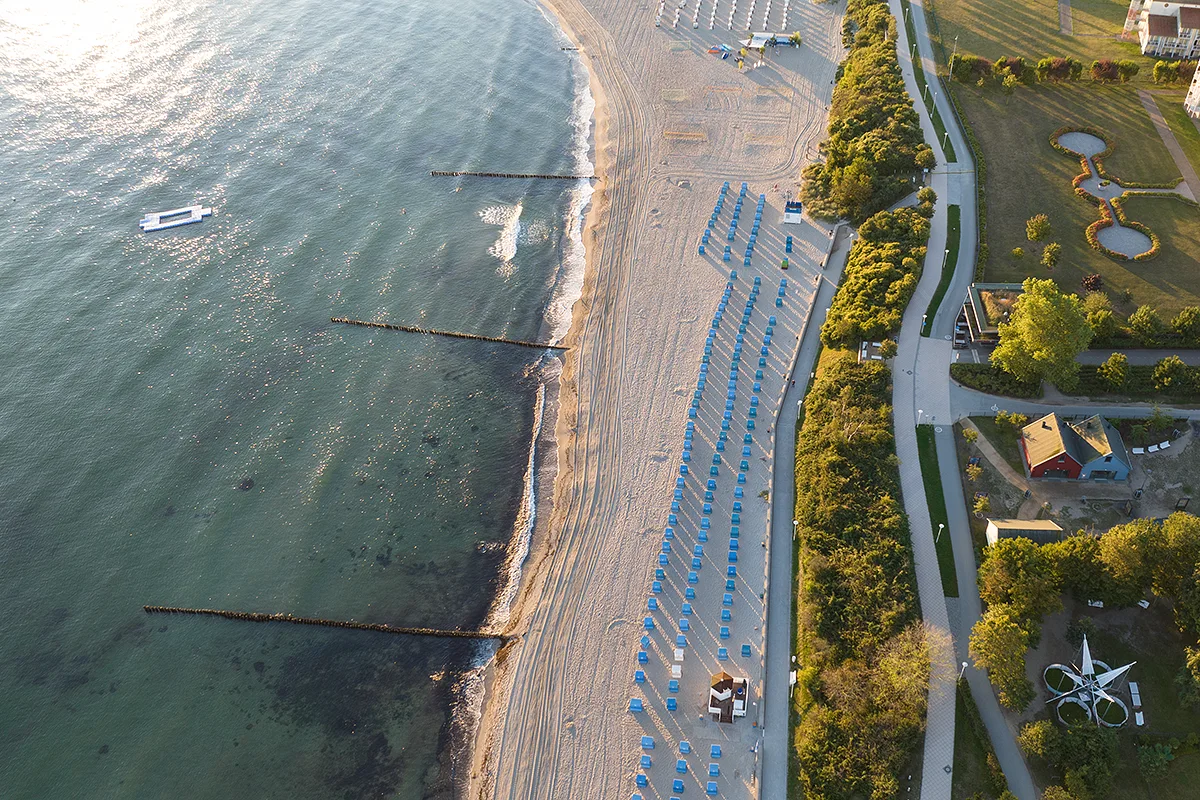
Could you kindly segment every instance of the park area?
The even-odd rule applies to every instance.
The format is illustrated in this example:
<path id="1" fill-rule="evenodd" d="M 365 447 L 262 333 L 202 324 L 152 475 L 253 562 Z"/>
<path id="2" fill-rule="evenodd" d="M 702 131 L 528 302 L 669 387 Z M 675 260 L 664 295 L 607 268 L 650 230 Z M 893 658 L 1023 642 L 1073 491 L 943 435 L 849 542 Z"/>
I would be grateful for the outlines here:
<path id="1" fill-rule="evenodd" d="M 1141 56 L 1135 43 L 1119 40 L 1129 4 L 1120 0 L 1071 0 L 1071 23 L 1073 35 L 1064 35 L 1060 28 L 1059 3 L 1055 0 L 1023 0 L 1019 3 L 1001 2 L 994 0 L 931 0 L 929 16 L 931 33 L 944 49 L 943 64 L 957 47 L 958 52 L 982 56 L 993 60 L 1002 56 L 1018 56 L 1034 60 L 1056 56 L 1076 58 L 1088 63 L 1095 59 L 1136 59 L 1144 62 L 1142 71 L 1135 81 L 1149 84 L 1152 61 Z"/>
<path id="2" fill-rule="evenodd" d="M 1122 202 L 1128 218 L 1148 225 L 1161 239 L 1161 253 L 1151 260 L 1139 262 L 1112 259 L 1089 247 L 1085 229 L 1099 218 L 1099 209 L 1073 193 L 1072 179 L 1082 171 L 1078 159 L 1053 149 L 1050 135 L 1067 125 L 1101 130 L 1114 151 L 1102 161 L 1108 173 L 1125 182 L 1168 183 L 1180 180 L 1179 171 L 1158 134 L 1135 89 L 1126 85 L 1098 85 L 1087 81 L 1019 87 L 1010 97 L 993 86 L 955 85 L 954 92 L 978 140 L 988 169 L 985 190 L 989 255 L 984 267 L 984 281 L 1017 282 L 1028 276 L 1054 279 L 1064 291 L 1080 291 L 1082 277 L 1099 273 L 1118 313 L 1128 314 L 1141 304 L 1151 304 L 1166 316 L 1185 306 L 1200 304 L 1200 262 L 1193 243 L 1200 240 L 1200 210 L 1170 197 L 1129 196 Z M 1063 246 L 1057 264 L 1050 268 L 1040 263 L 1041 244 L 1027 241 L 1025 222 L 1039 212 L 1049 217 L 1051 229 L 1048 239 Z M 1188 155 L 1200 162 L 1200 131 L 1164 113 Z M 1160 107 L 1171 108 L 1182 98 L 1179 92 L 1166 92 L 1157 97 Z M 1013 254 L 1015 247 L 1024 249 L 1021 257 Z"/>

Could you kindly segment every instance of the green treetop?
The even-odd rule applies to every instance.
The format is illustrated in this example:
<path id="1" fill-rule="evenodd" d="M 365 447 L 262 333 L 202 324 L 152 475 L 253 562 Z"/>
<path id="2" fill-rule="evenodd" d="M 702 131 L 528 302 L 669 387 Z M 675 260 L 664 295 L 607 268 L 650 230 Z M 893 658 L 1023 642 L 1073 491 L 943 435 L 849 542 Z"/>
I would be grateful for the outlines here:
<path id="1" fill-rule="evenodd" d="M 1082 302 L 1076 295 L 1061 293 L 1054 281 L 1029 278 L 1023 282 L 1023 293 L 1017 300 L 1009 321 L 999 325 L 1000 342 L 991 357 L 991 363 L 1024 382 L 1033 383 L 1047 380 L 1065 389 L 1071 389 L 1076 384 L 1079 367 L 1074 358 L 1089 345 L 1094 333 L 1086 318 Z"/>

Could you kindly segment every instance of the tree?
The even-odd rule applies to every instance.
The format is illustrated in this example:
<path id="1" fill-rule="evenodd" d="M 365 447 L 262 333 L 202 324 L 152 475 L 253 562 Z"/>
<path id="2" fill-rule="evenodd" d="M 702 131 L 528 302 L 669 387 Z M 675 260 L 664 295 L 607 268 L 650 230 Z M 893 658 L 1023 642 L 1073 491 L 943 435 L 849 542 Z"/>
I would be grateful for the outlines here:
<path id="1" fill-rule="evenodd" d="M 1200 307 L 1188 306 L 1180 310 L 1171 323 L 1171 330 L 1189 341 L 1200 339 Z"/>
<path id="2" fill-rule="evenodd" d="M 1070 591 L 1077 600 L 1101 599 L 1106 601 L 1112 597 L 1112 581 L 1101 562 L 1099 540 L 1094 536 L 1081 532 L 1044 546 L 1043 551 L 1053 564 L 1056 577 L 1063 591 Z"/>
<path id="3" fill-rule="evenodd" d="M 1126 83 L 1140 72 L 1140 66 L 1137 62 L 1126 59 L 1116 62 L 1116 69 L 1122 83 Z"/>
<path id="4" fill-rule="evenodd" d="M 973 507 L 973 511 L 976 517 L 981 517 L 986 514 L 991 510 L 990 501 L 988 497 L 984 496 L 976 499 Z"/>
<path id="5" fill-rule="evenodd" d="M 1081 648 L 1083 640 L 1085 636 L 1091 636 L 1095 641 L 1097 630 L 1097 626 L 1091 617 L 1084 616 L 1074 619 L 1067 625 L 1064 636 L 1065 640 L 1075 648 Z"/>
<path id="6" fill-rule="evenodd" d="M 1002 90 L 1006 96 L 1011 96 L 1020 82 L 1019 78 L 1010 71 L 1007 71 L 1001 82 Z"/>
<path id="7" fill-rule="evenodd" d="M 965 471 L 968 478 L 971 482 L 977 481 L 981 476 L 983 471 L 981 467 L 977 465 L 968 465 Z"/>
<path id="8" fill-rule="evenodd" d="M 1086 317 L 1089 326 L 1093 332 L 1094 340 L 1101 342 L 1109 340 L 1118 332 L 1117 318 L 1111 310 L 1100 310 L 1095 312 L 1088 313 Z"/>
<path id="9" fill-rule="evenodd" d="M 931 148 L 926 145 L 921 145 L 916 148 L 914 159 L 917 166 L 923 169 L 933 169 L 936 165 L 936 157 Z"/>
<path id="10" fill-rule="evenodd" d="M 1170 355 L 1157 362 L 1152 373 L 1152 379 L 1155 389 L 1165 392 L 1180 391 L 1188 387 L 1191 382 L 1191 369 L 1176 355 Z"/>
<path id="11" fill-rule="evenodd" d="M 1182 580 L 1177 584 L 1174 592 L 1175 602 L 1174 612 L 1177 625 L 1181 630 L 1190 631 L 1194 635 L 1200 632 L 1200 566 L 1198 566 L 1189 577 Z"/>
<path id="12" fill-rule="evenodd" d="M 1181 626 L 1200 633 L 1200 587 L 1197 583 L 1196 567 L 1200 562 L 1200 518 L 1186 513 L 1177 512 L 1170 515 L 1162 524 L 1159 550 L 1154 565 L 1153 589 L 1158 594 L 1176 598 L 1177 621 L 1181 621 L 1179 614 L 1181 608 L 1194 604 L 1196 610 L 1192 615 L 1195 621 Z"/>
<path id="13" fill-rule="evenodd" d="M 1042 800 L 1076 800 L 1066 788 L 1058 785 L 1051 785 L 1046 787 L 1042 795 Z"/>
<path id="14" fill-rule="evenodd" d="M 1041 619 L 1046 614 L 1061 609 L 1060 585 L 1054 569 L 1054 562 L 1044 550 L 1030 539 L 1018 537 L 1000 540 L 986 549 L 979 570 L 980 598 L 990 606 L 1006 606 L 1014 619 L 1029 636 L 1031 643 L 1036 645 Z"/>
<path id="15" fill-rule="evenodd" d="M 1175 685 L 1181 702 L 1184 706 L 1193 710 L 1200 710 L 1200 648 L 1185 647 L 1185 663 L 1175 675 Z"/>
<path id="16" fill-rule="evenodd" d="M 802 37 L 800 31 L 792 32 L 788 38 L 791 45 L 799 48 L 802 44 Z"/>
<path id="17" fill-rule="evenodd" d="M 998 410 L 995 417 L 996 424 L 1006 428 L 1015 435 L 1018 435 L 1024 427 L 1029 421 L 1028 416 L 1017 412 L 1008 412 L 1004 410 Z"/>
<path id="18" fill-rule="evenodd" d="M 1134 521 L 1113 527 L 1101 537 L 1099 544 L 1099 556 L 1107 574 L 1112 578 L 1115 601 L 1122 605 L 1131 605 L 1144 595 L 1146 589 L 1150 586 L 1157 558 L 1159 532 L 1157 525 L 1150 520 L 1134 520 Z"/>
<path id="19" fill-rule="evenodd" d="M 1106 792 L 1114 764 L 1118 763 L 1117 742 L 1116 733 L 1111 729 L 1100 727 L 1093 724 L 1067 726 L 1063 731 L 1059 751 L 1058 767 L 1067 769 L 1067 788 L 1078 796 L 1077 786 L 1082 785 L 1088 794 Z M 1075 780 L 1071 779 L 1075 772 Z"/>
<path id="20" fill-rule="evenodd" d="M 1050 76 L 1054 60 L 1048 57 L 1039 60 L 1035 66 L 1035 72 L 1039 81 L 1046 81 Z"/>
<path id="21" fill-rule="evenodd" d="M 1023 282 L 1023 293 L 1016 301 L 1008 322 L 999 324 L 1000 342 L 991 355 L 991 363 L 1027 384 L 1048 380 L 1064 389 L 1071 389 L 1076 385 L 1079 366 L 1075 359 L 1088 346 L 1094 334 L 1084 314 L 1082 304 L 1077 296 L 1062 294 L 1053 281 L 1030 278 Z"/>
<path id="22" fill-rule="evenodd" d="M 1174 83 L 1178 81 L 1179 77 L 1179 67 L 1178 63 L 1159 60 L 1155 64 L 1153 70 L 1153 83 Z"/>
<path id="23" fill-rule="evenodd" d="M 1137 747 L 1139 767 L 1143 775 L 1148 779 L 1158 778 L 1166 774 L 1169 763 L 1175 758 L 1170 746 L 1158 742 L 1151 745 L 1145 745 Z"/>
<path id="24" fill-rule="evenodd" d="M 962 433 L 964 439 L 967 443 L 972 445 L 976 443 L 978 439 L 978 431 L 970 428 L 964 428 Z"/>
<path id="25" fill-rule="evenodd" d="M 1093 293 L 1094 292 L 1101 292 L 1103 287 L 1103 281 L 1102 276 L 1097 273 L 1093 273 L 1084 276 L 1081 280 L 1081 285 L 1085 292 Z"/>
<path id="26" fill-rule="evenodd" d="M 1129 373 L 1129 364 L 1128 357 L 1122 353 L 1112 353 L 1108 359 L 1097 368 L 1098 375 L 1114 390 L 1119 390 L 1125 387 L 1128 381 Z"/>
<path id="27" fill-rule="evenodd" d="M 1050 242 L 1044 247 L 1041 259 L 1041 264 L 1049 270 L 1053 270 L 1059 260 L 1061 252 L 1061 245 L 1055 242 Z"/>
<path id="28" fill-rule="evenodd" d="M 1029 241 L 1040 241 L 1046 238 L 1051 232 L 1051 226 L 1047 215 L 1043 214 L 1038 214 L 1028 219 L 1026 225 L 1027 237 Z"/>
<path id="29" fill-rule="evenodd" d="M 935 203 L 937 199 L 936 193 L 930 186 L 923 186 L 917 193 L 917 201 L 920 203 Z"/>
<path id="30" fill-rule="evenodd" d="M 1022 751 L 1028 755 L 1038 757 L 1050 762 L 1057 761 L 1057 750 L 1059 746 L 1061 737 L 1058 727 L 1048 719 L 1044 719 L 1027 723 L 1021 727 L 1017 739 L 1018 744 Z"/>
<path id="31" fill-rule="evenodd" d="M 1001 703 L 1013 710 L 1019 711 L 1025 708 L 1035 695 L 1034 688 L 1025 675 L 1025 653 L 1028 643 L 1027 634 L 1013 618 L 1009 610 L 1003 606 L 991 606 L 972 629 L 969 642 L 969 651 L 976 664 L 988 671 L 989 679 L 998 691 Z"/>
<path id="32" fill-rule="evenodd" d="M 1128 322 L 1130 328 L 1144 343 L 1151 344 L 1156 342 L 1165 329 L 1164 324 L 1153 307 L 1149 305 L 1142 305 L 1129 317 Z"/>
<path id="33" fill-rule="evenodd" d="M 1013 248 L 1011 252 L 1012 257 L 1019 260 L 1023 258 L 1025 254 L 1024 248 L 1018 246 Z"/>
<path id="34" fill-rule="evenodd" d="M 890 359 L 895 357 L 898 351 L 898 344 L 894 339 L 886 338 L 880 342 L 879 355 L 885 359 Z"/>

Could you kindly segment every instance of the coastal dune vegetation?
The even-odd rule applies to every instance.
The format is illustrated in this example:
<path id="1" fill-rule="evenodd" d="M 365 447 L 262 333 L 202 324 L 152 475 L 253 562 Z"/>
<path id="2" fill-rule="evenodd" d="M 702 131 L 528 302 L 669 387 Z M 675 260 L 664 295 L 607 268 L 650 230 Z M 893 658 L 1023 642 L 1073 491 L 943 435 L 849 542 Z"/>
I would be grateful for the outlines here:
<path id="1" fill-rule="evenodd" d="M 897 779 L 919 742 L 925 716 L 929 661 L 923 631 L 920 627 L 908 525 L 901 506 L 890 406 L 890 371 L 880 362 L 859 363 L 852 353 L 828 351 L 805 403 L 804 421 L 798 437 L 796 477 L 800 586 L 797 608 L 801 659 L 795 705 L 800 719 L 793 738 L 804 796 L 810 799 L 850 797 L 891 798 L 899 791 Z"/>
<path id="2" fill-rule="evenodd" d="M 824 219 L 846 218 L 859 223 L 913 191 L 912 177 L 922 169 L 935 166 L 934 152 L 923 141 L 919 118 L 905 89 L 896 53 L 896 24 L 885 3 L 878 0 L 849 0 L 843 32 L 849 54 L 841 66 L 830 109 L 827 141 L 822 144 L 823 161 L 809 165 L 804 171 L 801 196 L 814 216 Z"/>

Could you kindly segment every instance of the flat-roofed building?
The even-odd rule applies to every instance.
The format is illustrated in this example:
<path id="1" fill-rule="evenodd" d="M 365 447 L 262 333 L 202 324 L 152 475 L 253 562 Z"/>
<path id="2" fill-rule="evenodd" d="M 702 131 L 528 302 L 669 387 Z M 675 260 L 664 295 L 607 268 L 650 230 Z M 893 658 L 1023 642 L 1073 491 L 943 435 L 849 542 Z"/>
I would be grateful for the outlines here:
<path id="1" fill-rule="evenodd" d="M 1027 538 L 1039 544 L 1045 544 L 1058 541 L 1062 538 L 1063 529 L 1053 521 L 1045 520 L 989 519 L 986 531 L 987 542 L 989 546 L 994 545 L 1001 539 L 1018 538 Z"/>
<path id="2" fill-rule="evenodd" d="M 971 343 L 995 346 L 999 341 L 998 325 L 1007 322 L 1018 297 L 1024 292 L 1021 283 L 973 283 L 969 287 L 962 311 L 959 318 L 960 324 L 965 324 Z"/>

